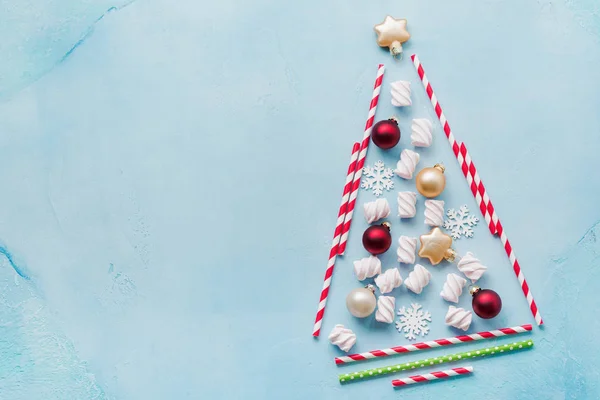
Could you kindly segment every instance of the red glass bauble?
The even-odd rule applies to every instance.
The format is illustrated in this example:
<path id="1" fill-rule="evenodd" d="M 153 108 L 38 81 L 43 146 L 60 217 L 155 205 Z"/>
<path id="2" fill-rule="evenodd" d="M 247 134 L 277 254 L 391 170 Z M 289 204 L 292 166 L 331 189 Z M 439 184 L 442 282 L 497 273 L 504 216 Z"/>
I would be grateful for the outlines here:
<path id="1" fill-rule="evenodd" d="M 499 295 L 495 291 L 488 289 L 483 289 L 475 288 L 472 292 L 473 299 L 472 300 L 472 306 L 475 313 L 480 317 L 484 319 L 492 319 L 500 313 L 502 306 L 502 301 Z"/>
<path id="2" fill-rule="evenodd" d="M 371 134 L 372 139 L 374 144 L 379 147 L 383 149 L 390 149 L 397 145 L 401 137 L 401 133 L 399 128 L 398 123 L 395 119 L 390 119 L 377 122 L 373 127 Z"/>
<path id="3" fill-rule="evenodd" d="M 392 243 L 392 239 L 389 227 L 385 225 L 374 225 L 376 226 L 371 226 L 365 230 L 362 240 L 363 241 L 363 245 L 368 252 L 374 255 L 382 254 L 387 251 L 390 247 Z"/>

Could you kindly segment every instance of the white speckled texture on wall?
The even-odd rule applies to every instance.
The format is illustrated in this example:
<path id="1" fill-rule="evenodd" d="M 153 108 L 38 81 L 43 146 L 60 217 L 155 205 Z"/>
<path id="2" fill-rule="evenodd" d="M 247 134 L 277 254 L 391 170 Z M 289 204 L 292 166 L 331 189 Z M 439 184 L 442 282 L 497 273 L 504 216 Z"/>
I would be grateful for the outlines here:
<path id="1" fill-rule="evenodd" d="M 112 3 L 37 2 L 37 8 L 11 0 L 0 18 L 0 48 L 4 55 L 0 68 L 0 233 L 0 394 L 10 393 L 10 400 L 119 399 L 368 399 L 442 399 L 594 399 L 600 397 L 596 342 L 600 245 L 598 239 L 600 176 L 594 169 L 600 144 L 600 20 L 593 0 L 330 1 L 277 2 L 272 0 L 234 1 L 152 0 Z M 402 136 L 400 145 L 387 153 L 371 146 L 367 164 L 380 160 L 393 167 L 403 148 L 410 148 L 410 123 L 414 117 L 434 120 L 434 144 L 421 152 L 420 168 L 444 161 L 449 185 L 441 197 L 449 208 L 477 208 L 408 58 L 398 63 L 376 45 L 372 27 L 388 13 L 408 19 L 412 39 L 404 46 L 406 55 L 418 52 L 456 136 L 467 144 L 524 270 L 547 326 L 530 334 L 536 344 L 531 351 L 473 362 L 475 376 L 393 390 L 388 377 L 340 387 L 336 374 L 365 366 L 335 367 L 332 358 L 343 353 L 327 342 L 326 334 L 339 322 L 357 333 L 356 352 L 408 343 L 391 325 L 352 318 L 345 308 L 345 294 L 362 284 L 354 278 L 352 261 L 366 256 L 360 241 L 366 223 L 360 214 L 355 218 L 346 254 L 337 264 L 321 338 L 314 341 L 311 332 L 350 149 L 361 137 L 377 63 L 384 62 L 387 68 L 378 119 L 398 115 Z M 480 222 L 474 238 L 455 241 L 458 253 L 474 252 L 489 269 L 479 283 L 500 292 L 505 308 L 495 320 L 474 319 L 469 332 L 534 322 L 500 244 Z M 450 263 L 434 267 L 420 260 L 432 273 L 431 283 L 417 296 L 403 287 L 393 290 L 397 308 L 417 301 L 433 315 L 428 340 L 461 333 L 443 325 L 447 304 L 438 296 L 447 274 L 457 271 Z M 416 217 L 402 222 L 391 213 L 394 247 L 400 235 L 415 237 L 424 232 L 422 197 L 418 200 Z M 389 82 L 411 80 L 413 106 L 396 109 L 390 103 Z M 414 191 L 414 182 L 395 178 L 395 190 L 381 195 L 395 205 L 397 191 Z M 397 266 L 394 248 L 381 257 L 385 269 Z M 409 355 L 367 364 L 372 367 L 422 357 Z M 361 189 L 357 208 L 376 197 Z M 457 306 L 471 307 L 466 292 Z M 403 279 L 413 266 L 400 265 Z M 427 354 L 446 354 L 445 348 Z"/>

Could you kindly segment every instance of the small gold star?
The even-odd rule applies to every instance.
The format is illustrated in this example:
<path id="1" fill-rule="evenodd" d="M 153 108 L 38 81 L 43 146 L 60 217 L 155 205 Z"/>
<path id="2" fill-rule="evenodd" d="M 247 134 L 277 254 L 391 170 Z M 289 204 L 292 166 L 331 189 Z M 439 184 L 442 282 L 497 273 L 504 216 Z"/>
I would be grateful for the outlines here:
<path id="1" fill-rule="evenodd" d="M 440 228 L 436 227 L 431 230 L 429 234 L 421 235 L 420 240 L 421 245 L 418 254 L 421 257 L 429 259 L 432 265 L 437 265 L 443 260 L 453 261 L 456 255 L 455 251 L 451 249 L 452 243 L 452 238 L 448 235 L 443 233 Z"/>
<path id="2" fill-rule="evenodd" d="M 389 47 L 392 55 L 396 56 L 402 53 L 402 44 L 410 39 L 410 35 L 406 28 L 407 28 L 407 19 L 396 19 L 388 15 L 381 24 L 375 25 L 374 29 L 377 34 L 377 43 L 382 47 Z"/>

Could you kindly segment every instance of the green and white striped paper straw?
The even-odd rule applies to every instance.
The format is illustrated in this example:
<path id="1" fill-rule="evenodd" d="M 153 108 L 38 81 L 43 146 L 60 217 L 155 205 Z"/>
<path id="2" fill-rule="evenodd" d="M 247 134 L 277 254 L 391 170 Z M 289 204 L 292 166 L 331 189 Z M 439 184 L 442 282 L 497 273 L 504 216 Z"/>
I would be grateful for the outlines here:
<path id="1" fill-rule="evenodd" d="M 339 379 L 340 383 L 348 383 L 353 382 L 402 371 L 436 365 L 451 362 L 499 354 L 509 353 L 533 347 L 533 340 L 527 340 L 498 346 L 491 346 L 475 350 L 458 353 L 437 357 L 429 358 L 417 361 L 404 363 L 383 367 L 376 368 L 350 373 L 340 374 Z"/>

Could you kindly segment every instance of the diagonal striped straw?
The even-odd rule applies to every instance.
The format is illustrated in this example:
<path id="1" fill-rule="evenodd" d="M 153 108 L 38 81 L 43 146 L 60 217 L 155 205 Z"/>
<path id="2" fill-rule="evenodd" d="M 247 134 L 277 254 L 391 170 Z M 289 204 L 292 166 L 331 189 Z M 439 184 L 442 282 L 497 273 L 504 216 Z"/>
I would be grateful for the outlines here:
<path id="1" fill-rule="evenodd" d="M 313 331 L 313 336 L 319 336 L 322 321 L 329 292 L 336 259 L 338 252 L 342 229 L 343 222 L 345 217 L 353 178 L 355 175 L 360 145 L 357 141 L 352 148 L 351 159 L 349 164 L 340 207 L 339 206 L 338 216 L 335 229 L 326 270 L 317 314 Z"/>
<path id="2" fill-rule="evenodd" d="M 456 141 L 451 129 L 436 96 L 417 55 L 413 54 L 411 57 L 414 66 L 417 72 L 450 144 L 454 154 L 469 185 L 470 189 L 478 204 L 481 212 L 488 225 L 490 232 L 499 236 L 508 257 L 537 324 L 542 325 L 543 321 L 536 303 L 515 254 L 498 217 L 481 179 L 464 143 Z"/>
<path id="3" fill-rule="evenodd" d="M 317 312 L 313 328 L 313 336 L 318 337 L 320 333 L 321 327 L 326 305 L 337 255 L 343 254 L 345 248 L 357 196 L 360 185 L 360 181 L 370 139 L 370 135 L 377 106 L 385 69 L 383 64 L 379 64 L 378 69 L 363 138 L 354 167 L 350 164 L 348 172 L 341 205 L 338 214 L 338 218 L 330 251 L 324 281 Z M 355 155 L 356 143 L 353 149 L 353 160 Z M 350 167 L 353 168 L 351 173 Z M 349 198 L 345 197 L 349 194 Z"/>
<path id="4" fill-rule="evenodd" d="M 353 216 L 355 206 L 367 153 L 373 126 L 384 74 L 385 70 L 384 65 L 380 64 L 378 68 L 377 75 L 375 82 L 367 120 L 365 126 L 360 152 L 358 160 L 357 170 L 353 180 L 353 184 L 346 216 L 344 223 L 342 236 L 338 253 L 340 255 L 344 254 Z"/>

